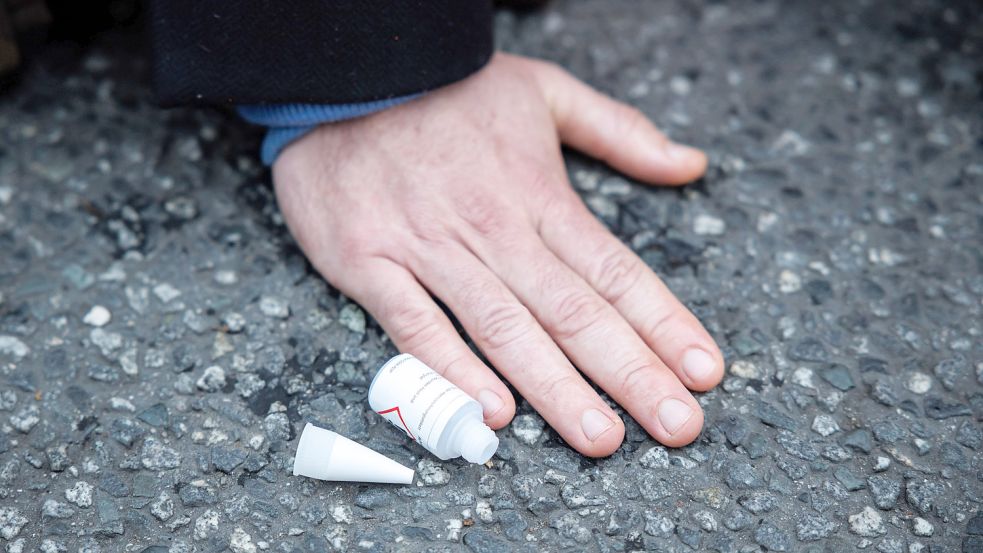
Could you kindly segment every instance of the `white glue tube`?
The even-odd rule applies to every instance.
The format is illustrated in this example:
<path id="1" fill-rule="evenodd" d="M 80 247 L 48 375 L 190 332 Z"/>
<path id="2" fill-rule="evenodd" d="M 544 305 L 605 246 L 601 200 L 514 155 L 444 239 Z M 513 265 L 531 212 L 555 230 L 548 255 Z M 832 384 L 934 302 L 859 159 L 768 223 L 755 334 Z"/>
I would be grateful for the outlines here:
<path id="1" fill-rule="evenodd" d="M 368 397 L 371 408 L 443 461 L 461 456 L 470 463 L 485 463 L 492 457 L 499 445 L 499 440 L 493 431 L 483 423 L 482 406 L 477 401 L 410 354 L 401 354 L 391 359 L 381 367 L 370 385 Z"/>
<path id="2" fill-rule="evenodd" d="M 414 471 L 367 447 L 350 440 L 339 434 L 307 423 L 300 438 L 294 462 L 293 474 L 322 480 L 378 483 L 411 484 L 414 476 Z"/>

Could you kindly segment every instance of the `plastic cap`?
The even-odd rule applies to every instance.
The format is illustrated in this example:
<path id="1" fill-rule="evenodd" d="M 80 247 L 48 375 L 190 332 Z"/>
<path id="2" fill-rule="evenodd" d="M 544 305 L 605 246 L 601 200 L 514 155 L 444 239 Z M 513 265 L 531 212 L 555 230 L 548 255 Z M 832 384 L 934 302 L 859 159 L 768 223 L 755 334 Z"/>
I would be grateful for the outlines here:
<path id="1" fill-rule="evenodd" d="M 300 438 L 294 461 L 293 474 L 324 480 L 381 483 L 408 484 L 412 482 L 414 471 L 365 446 L 352 441 L 332 431 L 317 427 L 308 422 Z"/>
<path id="2" fill-rule="evenodd" d="M 490 460 L 497 450 L 499 443 L 499 439 L 491 429 L 480 421 L 473 418 L 464 419 L 457 439 L 459 451 L 464 459 L 472 463 L 482 464 Z"/>

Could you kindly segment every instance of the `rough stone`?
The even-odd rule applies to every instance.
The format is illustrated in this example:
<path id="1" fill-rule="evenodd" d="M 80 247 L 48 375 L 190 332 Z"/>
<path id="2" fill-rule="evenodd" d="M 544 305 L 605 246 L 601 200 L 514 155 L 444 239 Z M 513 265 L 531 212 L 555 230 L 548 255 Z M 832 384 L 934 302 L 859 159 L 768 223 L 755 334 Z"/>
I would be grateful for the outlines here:
<path id="1" fill-rule="evenodd" d="M 90 507 L 92 504 L 92 498 L 93 486 L 86 482 L 80 481 L 75 483 L 72 487 L 66 490 L 64 494 L 66 499 L 71 503 L 83 508 Z"/>
<path id="2" fill-rule="evenodd" d="M 475 529 L 464 534 L 463 541 L 466 546 L 476 553 L 509 553 L 513 548 L 505 541 L 498 538 L 494 534 L 484 530 L 479 529 Z"/>
<path id="3" fill-rule="evenodd" d="M 221 391 L 226 385 L 226 377 L 224 369 L 218 366 L 213 365 L 206 368 L 201 376 L 196 383 L 197 388 L 205 392 L 213 393 Z"/>
<path id="4" fill-rule="evenodd" d="M 167 446 L 157 438 L 153 436 L 149 436 L 144 441 L 141 452 L 141 463 L 146 468 L 154 470 L 161 470 L 177 468 L 181 463 L 181 455 L 174 449 Z"/>
<path id="5" fill-rule="evenodd" d="M 532 414 L 517 415 L 511 423 L 511 431 L 521 442 L 527 445 L 534 445 L 539 439 L 543 432 L 544 422 L 538 415 Z"/>
<path id="6" fill-rule="evenodd" d="M 915 536 L 924 537 L 931 537 L 934 533 L 934 526 L 928 521 L 920 517 L 915 517 L 912 521 L 912 532 Z"/>
<path id="7" fill-rule="evenodd" d="M 848 518 L 851 532 L 860 536 L 871 538 L 884 535 L 887 531 L 881 514 L 870 506 L 864 508 L 861 512 L 851 515 Z"/>
<path id="8" fill-rule="evenodd" d="M 823 369 L 820 373 L 822 379 L 840 391 L 847 391 L 851 389 L 855 386 L 853 378 L 848 368 L 842 365 L 836 364 Z"/>
<path id="9" fill-rule="evenodd" d="M 437 463 L 430 459 L 422 459 L 417 466 L 417 476 L 424 485 L 431 486 L 441 486 L 447 484 L 450 480 L 450 474 L 442 465 Z"/>
<path id="10" fill-rule="evenodd" d="M 765 523 L 757 527 L 754 533 L 754 538 L 755 542 L 770 551 L 776 551 L 781 552 L 790 551 L 792 547 L 792 542 L 791 537 L 788 533 L 769 523 Z"/>
<path id="11" fill-rule="evenodd" d="M 639 459 L 639 464 L 643 467 L 650 469 L 664 469 L 669 467 L 669 458 L 667 450 L 663 447 L 659 446 L 654 446 L 646 451 Z"/>
<path id="12" fill-rule="evenodd" d="M 811 514 L 804 514 L 798 521 L 796 525 L 796 532 L 797 538 L 801 541 L 815 541 L 824 539 L 828 537 L 838 528 L 838 524 L 822 516 Z"/>
<path id="13" fill-rule="evenodd" d="M 868 487 L 877 507 L 884 510 L 889 510 L 894 508 L 901 491 L 901 482 L 891 476 L 885 475 L 872 475 L 867 478 Z"/>
<path id="14" fill-rule="evenodd" d="M 263 296 L 259 302 L 259 307 L 262 313 L 268 317 L 279 319 L 285 319 L 289 317 L 290 313 L 289 304 L 280 298 L 271 296 Z"/>
<path id="15" fill-rule="evenodd" d="M 0 536 L 9 541 L 14 539 L 20 532 L 22 528 L 28 524 L 29 520 L 21 514 L 19 510 L 9 507 L 0 507 Z"/>
<path id="16" fill-rule="evenodd" d="M 929 513 L 935 505 L 937 498 L 945 492 L 942 485 L 932 479 L 916 477 L 906 482 L 906 498 L 909 504 L 913 507 L 920 513 L 924 515 Z"/>
<path id="17" fill-rule="evenodd" d="M 827 437 L 839 431 L 840 428 L 836 421 L 831 415 L 821 414 L 815 417 L 812 424 L 812 430 L 824 437 Z"/>

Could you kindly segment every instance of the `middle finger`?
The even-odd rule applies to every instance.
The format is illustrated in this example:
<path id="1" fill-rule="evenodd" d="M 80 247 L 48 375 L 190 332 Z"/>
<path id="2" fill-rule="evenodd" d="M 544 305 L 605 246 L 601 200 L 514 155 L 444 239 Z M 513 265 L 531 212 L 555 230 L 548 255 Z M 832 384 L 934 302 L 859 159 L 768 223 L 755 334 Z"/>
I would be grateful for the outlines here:
<path id="1" fill-rule="evenodd" d="M 620 404 L 657 440 L 669 446 L 680 446 L 691 442 L 699 434 L 703 421 L 702 411 L 698 403 L 676 376 L 649 347 L 614 307 L 550 251 L 531 227 L 528 237 L 511 241 L 509 248 L 500 247 L 498 242 L 475 243 L 475 252 L 533 314 L 574 364 L 605 390 Z"/>

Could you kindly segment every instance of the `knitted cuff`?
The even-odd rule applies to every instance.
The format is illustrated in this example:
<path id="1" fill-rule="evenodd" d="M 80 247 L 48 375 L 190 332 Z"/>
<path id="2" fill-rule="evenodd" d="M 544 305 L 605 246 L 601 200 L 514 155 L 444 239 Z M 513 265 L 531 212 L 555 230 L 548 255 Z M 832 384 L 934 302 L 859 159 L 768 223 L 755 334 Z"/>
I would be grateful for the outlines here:
<path id="1" fill-rule="evenodd" d="M 266 165 L 272 165 L 282 150 L 288 145 L 312 130 L 319 124 L 342 121 L 364 116 L 399 105 L 423 95 L 419 93 L 400 97 L 367 102 L 347 104 L 291 104 L 245 105 L 237 107 L 238 114 L 248 122 L 269 127 L 261 147 L 261 160 Z"/>

